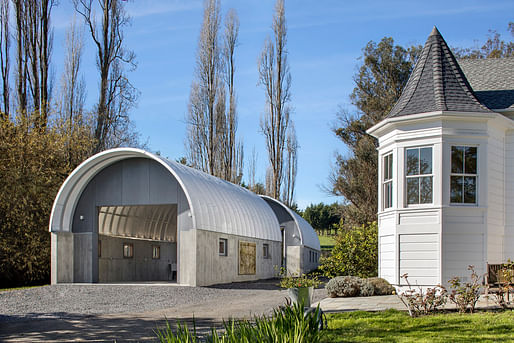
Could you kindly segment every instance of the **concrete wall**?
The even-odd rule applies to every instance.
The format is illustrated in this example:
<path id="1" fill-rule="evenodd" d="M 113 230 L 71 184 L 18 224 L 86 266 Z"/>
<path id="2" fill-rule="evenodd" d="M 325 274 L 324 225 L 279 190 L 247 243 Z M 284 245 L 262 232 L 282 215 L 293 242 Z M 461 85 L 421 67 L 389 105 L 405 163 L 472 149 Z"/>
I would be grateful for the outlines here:
<path id="1" fill-rule="evenodd" d="M 99 258 L 99 282 L 138 281 L 172 281 L 171 265 L 176 264 L 177 258 L 177 247 L 176 243 L 131 239 L 123 237 L 113 237 L 100 235 L 99 239 L 101 242 L 101 255 Z M 133 258 L 123 258 L 123 243 L 128 243 L 133 244 Z M 152 259 L 153 246 L 160 246 L 160 259 Z"/>
<path id="2" fill-rule="evenodd" d="M 73 274 L 73 269 L 74 269 L 72 256 L 74 256 L 73 247 L 73 234 L 68 232 L 51 232 L 51 283 L 54 284 L 59 282 L 66 283 L 70 283 L 74 281 Z"/>
<path id="3" fill-rule="evenodd" d="M 197 247 L 196 250 L 196 282 L 190 284 L 194 286 L 203 286 L 215 284 L 246 281 L 270 278 L 276 276 L 279 270 L 281 261 L 281 242 L 270 241 L 240 236 L 224 234 L 210 231 L 200 230 L 195 230 Z M 239 241 L 256 243 L 256 275 L 239 275 Z M 219 256 L 219 238 L 227 239 L 227 256 Z M 263 244 L 269 244 L 270 258 L 263 258 Z"/>
<path id="4" fill-rule="evenodd" d="M 311 271 L 316 269 L 319 265 L 319 262 L 320 252 L 305 246 L 301 248 L 302 254 L 302 259 L 303 263 L 302 268 L 302 273 L 307 273 Z"/>

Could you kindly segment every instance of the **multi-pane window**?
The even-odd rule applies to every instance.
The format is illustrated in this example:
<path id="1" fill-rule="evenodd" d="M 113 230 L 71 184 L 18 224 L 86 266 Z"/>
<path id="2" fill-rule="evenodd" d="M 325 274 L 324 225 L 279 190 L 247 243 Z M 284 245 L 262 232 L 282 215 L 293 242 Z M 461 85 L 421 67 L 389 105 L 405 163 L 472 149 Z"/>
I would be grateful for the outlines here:
<path id="1" fill-rule="evenodd" d="M 383 157 L 383 182 L 382 186 L 383 198 L 383 209 L 392 208 L 392 188 L 393 166 L 393 158 L 392 154 L 388 154 Z"/>
<path id="2" fill-rule="evenodd" d="M 219 255 L 222 256 L 227 256 L 227 239 L 220 238 L 219 241 Z"/>
<path id="3" fill-rule="evenodd" d="M 475 204 L 477 199 L 477 147 L 459 146 L 451 146 L 451 166 L 450 189 L 450 203 Z"/>
<path id="4" fill-rule="evenodd" d="M 152 259 L 160 259 L 160 246 L 152 246 Z"/>
<path id="5" fill-rule="evenodd" d="M 134 254 L 134 247 L 132 243 L 124 243 L 123 246 L 123 257 L 126 258 L 133 258 Z"/>
<path id="6" fill-rule="evenodd" d="M 263 244 L 263 258 L 267 259 L 270 258 L 269 249 L 269 244 Z"/>
<path id="7" fill-rule="evenodd" d="M 432 157 L 432 147 L 424 147 L 422 148 L 412 148 L 406 149 L 406 182 L 407 190 L 406 192 L 407 204 L 425 204 L 432 203 L 433 191 Z"/>

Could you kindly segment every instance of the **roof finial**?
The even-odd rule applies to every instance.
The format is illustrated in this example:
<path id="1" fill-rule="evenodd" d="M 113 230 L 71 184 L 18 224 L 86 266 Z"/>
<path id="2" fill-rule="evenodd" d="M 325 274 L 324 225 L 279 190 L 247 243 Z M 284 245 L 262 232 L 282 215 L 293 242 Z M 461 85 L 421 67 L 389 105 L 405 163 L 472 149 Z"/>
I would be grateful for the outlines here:
<path id="1" fill-rule="evenodd" d="M 434 26 L 429 36 L 436 35 L 440 35 L 440 33 L 435 25 Z"/>

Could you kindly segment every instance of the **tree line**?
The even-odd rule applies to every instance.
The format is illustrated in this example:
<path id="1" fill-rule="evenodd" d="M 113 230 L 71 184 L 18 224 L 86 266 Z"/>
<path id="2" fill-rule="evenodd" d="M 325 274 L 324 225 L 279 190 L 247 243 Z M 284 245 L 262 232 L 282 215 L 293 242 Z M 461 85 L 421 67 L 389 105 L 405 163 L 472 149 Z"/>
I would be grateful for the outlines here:
<path id="1" fill-rule="evenodd" d="M 117 0 L 73 0 L 75 17 L 66 31 L 65 54 L 60 82 L 56 85 L 51 73 L 53 38 L 52 11 L 59 3 L 55 0 L 0 0 L 0 70 L 1 78 L 0 123 L 0 286 L 48 282 L 50 270 L 50 236 L 48 232 L 48 224 L 52 203 L 62 182 L 77 165 L 92 154 L 112 147 L 140 145 L 138 135 L 129 119 L 129 111 L 137 103 L 138 92 L 128 79 L 128 72 L 135 67 L 135 56 L 124 44 L 124 30 L 129 23 L 124 2 Z M 84 62 L 82 56 L 86 39 L 90 39 L 95 49 L 99 83 L 97 102 L 90 108 L 86 108 L 85 101 L 86 88 L 81 69 Z M 102 14 L 96 18 L 93 13 Z"/>

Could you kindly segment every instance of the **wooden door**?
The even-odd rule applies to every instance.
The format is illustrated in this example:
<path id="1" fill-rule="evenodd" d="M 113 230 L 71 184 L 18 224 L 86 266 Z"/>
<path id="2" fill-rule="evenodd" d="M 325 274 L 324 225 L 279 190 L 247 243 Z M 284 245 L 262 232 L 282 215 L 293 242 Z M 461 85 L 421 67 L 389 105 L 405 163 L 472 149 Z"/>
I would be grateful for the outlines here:
<path id="1" fill-rule="evenodd" d="M 255 243 L 240 241 L 239 244 L 239 275 L 256 275 L 256 245 Z"/>

